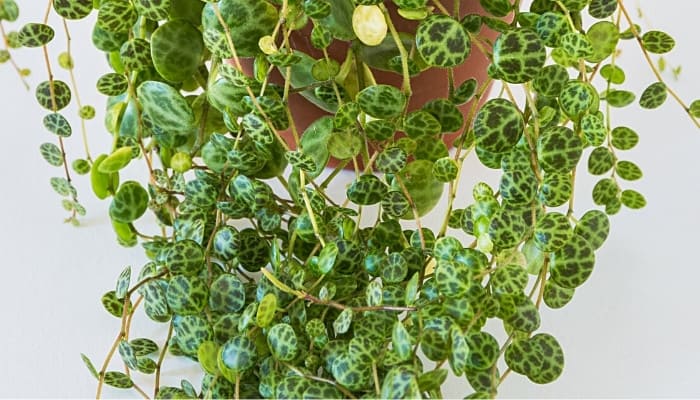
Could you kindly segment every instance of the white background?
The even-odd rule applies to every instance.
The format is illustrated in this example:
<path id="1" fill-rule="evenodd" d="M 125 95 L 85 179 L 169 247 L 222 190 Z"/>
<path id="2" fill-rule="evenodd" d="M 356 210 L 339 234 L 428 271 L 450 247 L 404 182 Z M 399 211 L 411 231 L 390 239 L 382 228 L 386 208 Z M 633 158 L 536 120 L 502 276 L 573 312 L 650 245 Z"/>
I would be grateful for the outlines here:
<path id="1" fill-rule="evenodd" d="M 552 385 L 536 386 L 513 373 L 501 388 L 502 397 L 700 397 L 698 321 L 700 266 L 698 262 L 700 171 L 698 167 L 699 131 L 672 100 L 655 112 L 642 112 L 636 104 L 615 114 L 615 124 L 632 126 L 641 134 L 640 146 L 622 156 L 639 163 L 646 174 L 643 180 L 629 185 L 645 194 L 649 204 L 641 213 L 624 210 L 612 219 L 612 232 L 605 246 L 597 254 L 596 270 L 589 281 L 578 290 L 571 304 L 560 311 L 543 310 L 542 330 L 553 333 L 564 347 L 567 365 L 562 376 Z M 79 359 L 82 351 L 99 364 L 119 330 L 119 321 L 104 312 L 99 300 L 103 293 L 112 289 L 119 272 L 128 264 L 138 271 L 145 260 L 139 248 L 124 249 L 116 245 L 106 213 L 108 204 L 94 199 L 85 178 L 76 183 L 89 213 L 78 229 L 62 223 L 64 213 L 47 180 L 61 171 L 47 165 L 38 154 L 39 143 L 55 140 L 40 126 L 43 113 L 8 64 L 0 66 L 0 141 L 0 313 L 0 397 L 94 397 L 95 383 Z M 700 96 L 700 70 L 696 25 L 700 2 L 692 0 L 660 1 L 640 0 L 648 18 L 647 27 L 661 28 L 676 37 L 679 46 L 666 57 L 669 64 L 684 67 L 680 79 L 669 81 L 687 102 Z M 82 100 L 98 108 L 98 117 L 87 126 L 94 155 L 107 151 L 109 140 L 101 124 L 103 102 L 93 88 L 97 77 L 105 71 L 102 60 L 89 45 L 89 23 L 73 24 L 74 50 Z M 638 92 L 654 80 L 639 53 L 630 46 L 621 59 L 631 79 L 623 86 Z M 40 51 L 24 51 L 16 55 L 21 66 L 32 66 L 31 84 L 36 85 L 44 75 Z M 46 2 L 19 1 L 24 4 L 21 21 L 39 21 Z M 493 173 L 483 172 L 472 165 L 463 182 L 464 189 L 480 179 L 496 184 Z M 581 177 L 577 210 L 586 210 L 592 179 Z M 186 364 L 173 364 L 165 370 L 166 382 L 177 384 L 179 374 L 187 371 Z M 157 325 L 135 323 L 136 335 L 163 337 Z M 446 396 L 461 397 L 469 392 L 462 380 L 451 380 Z M 82 154 L 77 123 L 70 147 L 72 154 Z M 135 391 L 105 391 L 109 397 L 136 397 Z M 59 32 L 55 41 L 63 45 L 63 35 Z M 632 9 L 638 2 L 627 1 Z M 53 49 L 52 60 L 59 50 Z"/>

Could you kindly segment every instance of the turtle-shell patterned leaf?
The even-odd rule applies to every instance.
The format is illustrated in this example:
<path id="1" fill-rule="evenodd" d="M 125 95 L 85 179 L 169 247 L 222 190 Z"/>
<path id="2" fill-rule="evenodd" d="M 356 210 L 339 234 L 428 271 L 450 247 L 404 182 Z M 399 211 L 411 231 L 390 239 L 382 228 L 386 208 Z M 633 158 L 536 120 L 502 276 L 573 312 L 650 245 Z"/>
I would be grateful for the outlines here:
<path id="1" fill-rule="evenodd" d="M 588 143 L 594 146 L 601 146 L 607 137 L 607 129 L 602 117 L 597 114 L 585 114 L 581 120 L 581 128 Z"/>
<path id="2" fill-rule="evenodd" d="M 558 309 L 564 307 L 572 299 L 576 289 L 569 288 L 565 288 L 560 286 L 550 279 L 545 284 L 543 296 L 544 303 L 549 307 L 553 309 Z"/>
<path id="3" fill-rule="evenodd" d="M 395 321 L 392 331 L 392 348 L 394 352 L 398 355 L 400 359 L 405 360 L 410 356 L 413 348 L 410 334 L 408 332 L 401 321 Z"/>
<path id="4" fill-rule="evenodd" d="M 371 205 L 380 202 L 386 193 L 388 188 L 377 176 L 370 174 L 365 174 L 354 180 L 348 188 L 346 193 L 349 200 L 358 205 Z"/>
<path id="5" fill-rule="evenodd" d="M 516 339 L 507 346 L 505 353 L 505 363 L 515 372 L 527 376 L 534 376 L 540 371 L 544 362 L 544 357 L 536 346 L 528 340 Z"/>
<path id="6" fill-rule="evenodd" d="M 573 230 L 566 215 L 556 212 L 551 212 L 538 219 L 535 225 L 534 234 L 535 244 L 544 252 L 552 252 L 564 246 L 571 238 L 573 234 Z"/>
<path id="7" fill-rule="evenodd" d="M 548 11 L 541 14 L 536 23 L 535 30 L 546 46 L 550 47 L 554 47 L 558 46 L 559 41 L 562 36 L 570 32 L 570 27 L 565 15 L 562 13 L 557 13 Z"/>
<path id="8" fill-rule="evenodd" d="M 212 339 L 212 328 L 206 319 L 197 315 L 189 315 L 185 316 L 174 316 L 173 321 L 175 336 L 171 344 L 175 344 L 183 355 L 195 356 L 201 344 Z"/>
<path id="9" fill-rule="evenodd" d="M 290 361 L 294 359 L 298 352 L 298 342 L 297 337 L 291 325 L 284 323 L 280 323 L 273 326 L 270 329 L 267 334 L 267 342 L 274 357 L 281 361 Z"/>
<path id="10" fill-rule="evenodd" d="M 129 376 L 122 372 L 116 371 L 106 371 L 103 380 L 105 384 L 117 388 L 123 389 L 127 389 L 133 387 L 133 382 Z"/>
<path id="11" fill-rule="evenodd" d="M 310 400 L 315 399 L 321 400 L 324 399 L 339 399 L 345 396 L 333 385 L 329 383 L 323 382 L 314 381 L 310 381 L 305 389 L 301 398 Z"/>
<path id="12" fill-rule="evenodd" d="M 128 32 L 110 32 L 99 27 L 99 25 L 95 24 L 92 33 L 92 44 L 98 49 L 107 52 L 111 52 L 118 51 L 124 42 L 128 40 Z"/>
<path id="13" fill-rule="evenodd" d="M 617 0 L 591 0 L 588 10 L 589 14 L 593 17 L 599 19 L 605 19 L 614 14 L 617 9 L 618 4 Z"/>
<path id="14" fill-rule="evenodd" d="M 442 126 L 435 116 L 423 110 L 417 110 L 408 114 L 404 120 L 403 127 L 404 130 L 409 137 L 416 138 L 423 136 L 434 136 L 442 131 Z"/>
<path id="15" fill-rule="evenodd" d="M 152 67 L 151 52 L 151 43 L 145 39 L 139 38 L 135 38 L 123 43 L 119 52 L 121 61 L 125 69 L 129 71 L 136 71 L 148 69 Z"/>
<path id="16" fill-rule="evenodd" d="M 280 379 L 280 380 L 275 386 L 275 392 L 274 397 L 280 399 L 299 399 L 303 398 L 303 394 L 309 386 L 310 381 L 299 375 L 288 375 Z"/>
<path id="17" fill-rule="evenodd" d="M 469 352 L 467 358 L 467 367 L 471 369 L 480 370 L 485 370 L 491 368 L 498 358 L 500 347 L 497 340 L 490 334 L 483 331 L 477 332 L 469 332 L 464 335 L 469 349 Z"/>
<path id="18" fill-rule="evenodd" d="M 529 280 L 528 272 L 521 266 L 513 264 L 509 264 L 497 268 L 495 272 L 492 274 L 491 283 L 495 294 L 514 295 L 523 292 Z"/>
<path id="19" fill-rule="evenodd" d="M 140 292 L 144 297 L 144 306 L 146 314 L 152 320 L 160 322 L 165 322 L 169 320 L 171 316 L 171 313 L 168 307 L 166 297 L 167 281 L 158 278 L 157 280 L 151 281 L 141 287 Z"/>
<path id="20" fill-rule="evenodd" d="M 547 56 L 546 51 L 545 44 L 534 31 L 526 28 L 508 31 L 503 33 L 496 39 L 493 49 L 493 65 L 498 69 L 501 78 L 507 82 L 514 83 L 522 83 L 527 82 L 533 79 L 544 65 Z"/>
<path id="21" fill-rule="evenodd" d="M 501 208 L 493 216 L 488 226 L 488 233 L 496 249 L 505 249 L 514 247 L 521 242 L 528 228 L 521 214 L 516 210 L 508 208 Z"/>
<path id="22" fill-rule="evenodd" d="M 171 7 L 171 0 L 135 0 L 133 1 L 136 12 L 142 17 L 155 21 L 163 20 L 168 18 Z M 177 0 L 174 2 L 178 4 Z"/>
<path id="23" fill-rule="evenodd" d="M 195 275 L 204 267 L 204 253 L 202 248 L 197 242 L 190 240 L 181 240 L 171 245 L 165 254 L 164 263 L 169 269 L 174 274 Z"/>
<path id="24" fill-rule="evenodd" d="M 639 99 L 639 103 L 642 108 L 651 109 L 658 108 L 666 101 L 668 93 L 666 85 L 662 82 L 654 82 L 646 88 Z"/>
<path id="25" fill-rule="evenodd" d="M 395 218 L 399 218 L 409 213 L 411 209 L 410 204 L 403 193 L 400 191 L 395 190 L 391 190 L 384 195 L 381 200 L 381 204 L 383 212 L 387 214 L 387 216 Z"/>
<path id="26" fill-rule="evenodd" d="M 315 162 L 312 157 L 299 151 L 290 151 L 285 153 L 285 157 L 289 164 L 304 171 L 309 172 L 313 172 L 318 169 Z"/>
<path id="27" fill-rule="evenodd" d="M 495 374 L 493 374 L 491 368 L 482 370 L 471 368 L 467 368 L 465 371 L 465 375 L 469 384 L 476 392 L 473 396 L 477 399 L 486 399 L 494 397 L 493 388 L 497 386 L 499 378 L 497 367 L 495 370 Z"/>
<path id="28" fill-rule="evenodd" d="M 104 1 L 100 3 L 96 25 L 103 30 L 114 33 L 127 33 L 132 27 L 136 21 L 137 15 L 131 3 L 132 2 L 116 1 Z"/>
<path id="29" fill-rule="evenodd" d="M 97 90 L 102 94 L 108 96 L 116 96 L 120 95 L 125 92 L 128 88 L 128 81 L 125 75 L 121 74 L 113 73 L 108 73 L 103 75 L 98 79 L 97 84 Z"/>
<path id="30" fill-rule="evenodd" d="M 213 240 L 213 249 L 215 254 L 221 259 L 225 261 L 230 261 L 236 258 L 238 246 L 238 232 L 233 226 L 222 226 L 216 233 Z"/>
<path id="31" fill-rule="evenodd" d="M 514 299 L 513 309 L 508 313 L 504 320 L 509 326 L 515 330 L 523 332 L 532 332 L 536 330 L 540 327 L 541 321 L 540 315 L 538 309 L 530 298 L 522 294 Z"/>
<path id="32" fill-rule="evenodd" d="M 561 37 L 559 41 L 559 47 L 568 53 L 569 56 L 578 59 L 591 57 L 594 53 L 594 49 L 592 44 L 588 37 L 578 32 L 569 32 Z"/>
<path id="33" fill-rule="evenodd" d="M 438 181 L 447 183 L 455 180 L 458 176 L 459 170 L 459 166 L 457 162 L 450 157 L 442 157 L 434 161 L 433 170 L 433 174 Z"/>
<path id="34" fill-rule="evenodd" d="M 449 156 L 449 152 L 444 141 L 425 136 L 422 136 L 415 140 L 416 149 L 413 153 L 416 160 L 427 160 L 433 162 L 441 158 Z"/>
<path id="35" fill-rule="evenodd" d="M 630 181 L 641 179 L 643 175 L 642 170 L 634 163 L 630 161 L 622 160 L 617 162 L 615 166 L 615 170 L 618 176 L 622 179 Z"/>
<path id="36" fill-rule="evenodd" d="M 131 267 L 127 266 L 120 274 L 117 280 L 115 294 L 118 299 L 122 299 L 126 296 L 130 282 L 131 274 Z"/>
<path id="37" fill-rule="evenodd" d="M 353 317 L 353 312 L 351 308 L 346 308 L 340 313 L 333 323 L 333 327 L 336 335 L 339 335 L 345 333 L 349 330 Z"/>
<path id="38" fill-rule="evenodd" d="M 236 51 L 240 57 L 251 57 L 261 52 L 258 43 L 260 38 L 272 32 L 279 18 L 277 9 L 266 0 L 220 0 L 219 5 L 220 13 L 228 27 L 232 41 L 236 44 Z M 221 36 L 227 33 L 221 25 L 211 4 L 207 4 L 202 13 L 202 25 L 205 31 L 212 30 Z M 222 44 L 227 47 L 225 36 Z M 216 49 L 209 48 L 213 51 Z"/>
<path id="39" fill-rule="evenodd" d="M 57 193 L 62 196 L 76 196 L 76 190 L 74 186 L 65 178 L 61 177 L 51 177 L 50 180 L 50 184 L 52 188 Z"/>
<path id="40" fill-rule="evenodd" d="M 390 174 L 400 172 L 406 165 L 407 157 L 408 157 L 405 151 L 399 147 L 390 147 L 379 153 L 375 161 L 375 166 L 379 171 Z"/>
<path id="41" fill-rule="evenodd" d="M 40 47 L 49 43 L 53 38 L 55 34 L 54 30 L 48 25 L 37 23 L 27 23 L 19 30 L 19 40 L 22 45 L 26 47 Z"/>
<path id="42" fill-rule="evenodd" d="M 416 31 L 416 47 L 423 60 L 429 65 L 439 67 L 453 67 L 461 64 L 466 60 L 470 53 L 471 49 L 471 42 L 467 31 L 462 27 L 458 21 L 447 15 L 439 14 L 432 14 L 421 21 Z"/>
<path id="43" fill-rule="evenodd" d="M 464 121 L 464 116 L 457 106 L 452 101 L 445 99 L 436 99 L 428 102 L 423 105 L 422 110 L 426 111 L 436 117 L 441 127 L 442 127 L 441 132 L 446 133 L 455 132 L 461 129 Z"/>
<path id="44" fill-rule="evenodd" d="M 475 94 L 478 86 L 478 81 L 474 78 L 470 78 L 461 83 L 450 95 L 449 100 L 453 103 L 459 105 L 464 104 L 471 100 Z"/>
<path id="45" fill-rule="evenodd" d="M 395 124 L 393 122 L 386 120 L 373 120 L 366 123 L 364 131 L 368 138 L 372 140 L 382 141 L 391 138 L 394 134 L 396 130 Z"/>
<path id="46" fill-rule="evenodd" d="M 574 235 L 569 242 L 551 255 L 550 264 L 550 269 L 551 279 L 560 286 L 567 288 L 575 288 L 582 285 L 589 277 L 593 271 L 595 260 L 594 247 L 582 236 L 578 235 Z"/>
<path id="47" fill-rule="evenodd" d="M 537 192 L 537 180 L 529 165 L 525 169 L 508 171 L 503 173 L 500 180 L 499 189 L 504 202 L 510 205 L 529 205 L 534 199 Z"/>
<path id="48" fill-rule="evenodd" d="M 93 0 L 53 0 L 53 7 L 57 14 L 66 19 L 77 20 L 87 17 L 93 10 Z"/>
<path id="49" fill-rule="evenodd" d="M 195 27 L 185 20 L 172 20 L 158 27 L 151 36 L 151 55 L 154 66 L 160 75 L 168 81 L 175 82 L 182 82 L 191 76 L 199 66 L 204 48 L 201 32 Z"/>
<path id="50" fill-rule="evenodd" d="M 405 258 L 399 252 L 391 252 L 383 261 L 381 272 L 382 281 L 388 283 L 397 283 L 402 282 L 406 278 L 408 271 L 408 264 Z"/>
<path id="51" fill-rule="evenodd" d="M 557 64 L 549 65 L 542 68 L 533 79 L 533 87 L 541 95 L 554 97 L 558 96 L 566 84 L 570 79 L 569 74 L 565 68 Z"/>
<path id="52" fill-rule="evenodd" d="M 646 50 L 652 53 L 659 54 L 663 54 L 669 52 L 674 48 L 675 44 L 675 40 L 670 35 L 665 32 L 661 31 L 652 30 L 646 32 L 642 37 L 642 44 Z"/>
<path id="53" fill-rule="evenodd" d="M 143 108 L 143 111 L 158 128 L 164 131 L 182 132 L 187 130 L 195 125 L 195 116 L 191 107 L 185 98 L 174 88 L 166 83 L 153 81 L 145 81 L 137 88 L 137 95 Z"/>
<path id="54" fill-rule="evenodd" d="M 435 280 L 439 291 L 443 296 L 452 297 L 463 296 L 469 291 L 470 283 L 468 279 L 471 275 L 469 268 L 465 265 L 461 263 L 445 260 L 440 260 L 435 269 Z"/>
<path id="55" fill-rule="evenodd" d="M 115 291 L 109 291 L 102 296 L 101 301 L 105 309 L 112 315 L 120 319 L 123 315 L 123 308 L 126 300 L 117 298 Z M 128 308 L 131 309 L 131 304 L 127 299 Z"/>
<path id="56" fill-rule="evenodd" d="M 596 250 L 601 247 L 609 234 L 610 228 L 610 224 L 609 219 L 605 213 L 597 210 L 589 210 L 579 218 L 574 231 L 575 234 L 586 239 L 591 246 Z"/>
<path id="57" fill-rule="evenodd" d="M 416 398 L 416 394 L 420 397 L 420 391 L 416 377 L 411 367 L 405 365 L 401 365 L 392 368 L 386 375 L 383 380 L 380 394 L 380 398 L 387 399 Z"/>
<path id="58" fill-rule="evenodd" d="M 596 110 L 599 100 L 598 95 L 594 88 L 588 83 L 574 80 L 567 83 L 562 91 L 559 95 L 559 103 L 563 111 L 570 117 L 577 120 L 579 118 L 591 110 Z"/>
<path id="59" fill-rule="evenodd" d="M 508 100 L 499 98 L 487 101 L 481 108 L 475 117 L 474 126 L 474 133 L 477 146 L 491 153 L 504 153 L 509 151 L 516 145 L 523 133 L 524 127 L 523 117 L 520 111 L 513 103 Z"/>
<path id="60" fill-rule="evenodd" d="M 303 3 L 303 8 L 304 12 L 307 16 L 311 18 L 320 19 L 324 18 L 330 14 L 331 10 L 331 5 L 329 0 L 305 0 Z"/>
<path id="61" fill-rule="evenodd" d="M 109 214 L 112 219 L 118 222 L 125 223 L 130 223 L 141 217 L 145 212 L 148 206 L 149 198 L 148 193 L 137 181 L 127 181 L 120 186 L 111 203 L 109 209 Z"/>
<path id="62" fill-rule="evenodd" d="M 431 328 L 429 329 L 424 329 L 420 338 L 420 348 L 423 353 L 429 360 L 438 362 L 447 359 L 449 348 L 445 337 L 449 331 L 442 332 L 438 331 L 438 328 Z"/>
<path id="63" fill-rule="evenodd" d="M 56 112 L 66 107 L 70 103 L 71 97 L 71 91 L 69 86 L 64 82 L 60 80 L 55 80 L 51 81 L 45 81 L 38 84 L 35 90 L 35 97 L 38 103 L 43 107 L 51 111 Z M 52 82 L 53 84 L 53 91 L 52 88 Z"/>
<path id="64" fill-rule="evenodd" d="M 237 374 L 252 368 L 255 364 L 257 356 L 257 352 L 254 342 L 245 336 L 241 335 L 230 339 L 220 348 L 218 362 L 220 370 L 227 370 Z"/>
<path id="65" fill-rule="evenodd" d="M 43 123 L 45 128 L 52 133 L 58 136 L 63 137 L 67 137 L 71 136 L 72 132 L 71 126 L 69 122 L 62 114 L 58 113 L 53 113 L 46 115 L 43 119 Z"/>
<path id="66" fill-rule="evenodd" d="M 646 206 L 646 200 L 644 196 L 640 193 L 634 190 L 628 189 L 622 192 L 621 195 L 620 200 L 622 204 L 631 209 L 640 209 Z"/>
<path id="67" fill-rule="evenodd" d="M 618 199 L 620 193 L 620 189 L 616 181 L 610 178 L 605 178 L 598 181 L 593 188 L 592 195 L 594 203 L 598 205 L 607 205 L 613 202 Z"/>
<path id="68" fill-rule="evenodd" d="M 173 313 L 180 315 L 192 315 L 199 314 L 207 304 L 209 291 L 205 282 L 200 278 L 181 275 L 176 275 L 170 279 L 166 293 L 166 297 L 168 306 Z"/>
<path id="69" fill-rule="evenodd" d="M 129 343 L 134 352 L 137 357 L 141 357 L 149 355 L 154 353 L 158 351 L 158 346 L 153 340 L 146 338 L 135 338 L 137 339 L 132 339 Z"/>
<path id="70" fill-rule="evenodd" d="M 564 355 L 561 347 L 556 339 L 551 335 L 544 333 L 540 333 L 531 337 L 528 341 L 535 349 L 537 353 L 541 354 L 543 361 L 542 366 L 536 371 L 527 377 L 532 381 L 539 384 L 544 384 L 552 382 L 560 376 L 564 367 Z"/>
<path id="71" fill-rule="evenodd" d="M 371 388 L 372 382 L 372 370 L 370 364 L 366 364 L 360 363 L 347 352 L 341 352 L 333 361 L 332 368 L 332 375 L 338 383 L 351 390 L 357 391 Z"/>
<path id="72" fill-rule="evenodd" d="M 466 362 L 468 357 L 469 349 L 465 336 L 459 327 L 454 324 L 450 329 L 450 336 L 451 350 L 448 359 L 451 367 L 455 375 L 462 375 L 466 367 Z"/>
<path id="73" fill-rule="evenodd" d="M 4 0 L 0 5 L 0 20 L 6 20 L 12 22 L 16 21 L 19 16 L 19 8 L 15 0 Z"/>
<path id="74" fill-rule="evenodd" d="M 625 107 L 633 103 L 636 97 L 636 96 L 633 92 L 625 90 L 617 90 L 613 89 L 606 92 L 605 95 L 605 99 L 610 106 L 620 108 Z"/>
<path id="75" fill-rule="evenodd" d="M 63 158 L 62 153 L 59 147 L 52 143 L 43 143 L 40 147 L 40 153 L 45 160 L 52 166 L 59 167 L 63 165 Z"/>
<path id="76" fill-rule="evenodd" d="M 607 147 L 601 146 L 594 149 L 588 157 L 588 172 L 594 175 L 601 175 L 611 170 L 615 163 L 615 156 Z"/>
<path id="77" fill-rule="evenodd" d="M 636 146 L 639 141 L 639 135 L 635 131 L 628 127 L 624 126 L 620 126 L 613 129 L 611 133 L 611 144 L 616 148 L 620 150 L 627 150 L 631 149 Z"/>
<path id="78" fill-rule="evenodd" d="M 189 202 L 199 207 L 206 208 L 212 206 L 216 203 L 218 192 L 218 186 L 204 179 L 194 179 L 186 183 L 185 188 L 185 194 Z"/>
<path id="79" fill-rule="evenodd" d="M 129 342 L 125 340 L 120 340 L 118 347 L 118 351 L 122 359 L 128 368 L 133 370 L 137 369 L 137 358 L 134 351 Z"/>
<path id="80" fill-rule="evenodd" d="M 570 128 L 563 126 L 555 126 L 546 129 L 539 138 L 537 144 L 537 150 L 539 165 L 546 173 L 565 173 L 569 172 L 575 168 L 582 154 L 583 144 L 580 138 Z"/>
<path id="81" fill-rule="evenodd" d="M 356 99 L 359 106 L 366 113 L 376 118 L 390 118 L 398 116 L 405 108 L 407 101 L 406 97 L 398 88 L 388 85 L 381 84 L 379 85 L 371 85 L 359 92 Z"/>

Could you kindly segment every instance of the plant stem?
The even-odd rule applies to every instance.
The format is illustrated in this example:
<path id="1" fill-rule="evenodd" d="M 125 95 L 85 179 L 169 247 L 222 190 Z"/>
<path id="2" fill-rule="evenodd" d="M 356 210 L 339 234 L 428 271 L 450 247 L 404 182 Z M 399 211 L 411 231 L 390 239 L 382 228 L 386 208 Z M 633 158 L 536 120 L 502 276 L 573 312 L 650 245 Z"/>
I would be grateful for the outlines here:
<path id="1" fill-rule="evenodd" d="M 380 7 L 383 13 L 392 37 L 399 51 L 401 57 L 403 81 L 402 86 L 402 90 L 406 96 L 410 98 L 411 94 L 410 73 L 408 63 L 408 53 L 405 48 L 399 34 L 394 25 L 390 15 L 383 3 L 380 3 Z"/>

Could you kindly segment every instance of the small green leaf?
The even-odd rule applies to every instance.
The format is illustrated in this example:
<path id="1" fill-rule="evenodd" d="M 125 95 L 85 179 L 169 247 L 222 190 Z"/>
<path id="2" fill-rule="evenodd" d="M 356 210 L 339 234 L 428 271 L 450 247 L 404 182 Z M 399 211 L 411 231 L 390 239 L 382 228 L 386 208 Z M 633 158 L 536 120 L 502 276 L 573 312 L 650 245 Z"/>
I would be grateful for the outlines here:
<path id="1" fill-rule="evenodd" d="M 666 85 L 662 82 L 654 82 L 646 88 L 639 99 L 639 103 L 642 108 L 651 109 L 658 108 L 664 103 L 667 98 L 668 93 Z"/>
<path id="2" fill-rule="evenodd" d="M 294 359 L 298 351 L 298 341 L 295 333 L 291 325 L 284 323 L 279 323 L 270 328 L 267 335 L 267 342 L 274 357 L 279 360 L 284 361 L 290 361 Z"/>
<path id="3" fill-rule="evenodd" d="M 416 31 L 416 47 L 419 53 L 425 62 L 432 66 L 445 67 L 454 67 L 464 62 L 470 54 L 471 48 L 471 41 L 468 34 L 463 28 L 458 21 L 447 15 L 441 14 L 432 14 L 421 21 Z"/>
<path id="4" fill-rule="evenodd" d="M 40 47 L 49 43 L 53 38 L 55 34 L 53 28 L 48 25 L 37 23 L 27 23 L 19 30 L 19 39 L 22 45 L 28 47 Z"/>
<path id="5" fill-rule="evenodd" d="M 90 372 L 96 379 L 100 379 L 98 373 L 96 369 L 91 361 L 85 354 L 81 353 L 81 358 L 84 363 Z"/>
<path id="6" fill-rule="evenodd" d="M 111 174 L 117 172 L 122 169 L 128 165 L 132 158 L 132 146 L 125 146 L 119 148 L 103 160 L 101 162 L 98 167 L 98 171 L 103 174 Z"/>
<path id="7" fill-rule="evenodd" d="M 262 299 L 259 304 L 257 309 L 256 316 L 256 324 L 263 328 L 267 327 L 271 324 L 274 319 L 275 315 L 277 311 L 277 296 L 273 293 L 267 293 Z"/>
<path id="8" fill-rule="evenodd" d="M 631 209 L 640 209 L 646 206 L 646 200 L 644 196 L 640 193 L 634 190 L 629 189 L 622 191 L 620 199 L 622 204 Z"/>
<path id="9" fill-rule="evenodd" d="M 407 101 L 406 97 L 398 88 L 388 85 L 371 85 L 359 92 L 357 96 L 357 102 L 361 109 L 368 114 L 376 118 L 390 118 L 398 116 L 405 108 Z"/>
<path id="10" fill-rule="evenodd" d="M 115 371 L 107 371 L 104 376 L 104 384 L 117 388 L 123 389 L 127 389 L 133 387 L 133 382 L 130 377 L 125 374 L 121 372 Z"/>
<path id="11" fill-rule="evenodd" d="M 345 333 L 349 330 L 353 317 L 353 312 L 351 308 L 346 308 L 340 313 L 333 323 L 333 327 L 336 335 L 339 335 Z"/>
<path id="12" fill-rule="evenodd" d="M 642 178 L 643 174 L 641 170 L 635 163 L 628 161 L 623 160 L 616 163 L 615 169 L 618 176 L 623 179 L 630 181 L 637 180 Z"/>
<path id="13" fill-rule="evenodd" d="M 611 142 L 614 147 L 620 150 L 627 150 L 631 149 L 636 146 L 639 140 L 638 134 L 630 128 L 623 126 L 614 128 L 611 132 Z"/>
<path id="14" fill-rule="evenodd" d="M 657 31 L 653 30 L 651 31 L 647 31 L 642 37 L 642 44 L 646 50 L 652 53 L 661 54 L 666 53 L 670 51 L 674 48 L 675 44 L 675 40 L 668 34 L 662 31 Z"/>
<path id="15" fill-rule="evenodd" d="M 118 299 L 122 299 L 126 296 L 130 282 L 131 272 L 131 267 L 127 266 L 121 273 L 118 278 L 116 286 L 115 294 Z"/>
<path id="16" fill-rule="evenodd" d="M 611 106 L 620 108 L 628 105 L 635 101 L 636 95 L 632 92 L 624 90 L 610 90 L 605 94 L 605 99 Z"/>
<path id="17" fill-rule="evenodd" d="M 137 359 L 134 350 L 128 342 L 122 339 L 119 344 L 118 349 L 120 355 L 122 359 L 129 369 L 133 370 L 137 368 Z"/>

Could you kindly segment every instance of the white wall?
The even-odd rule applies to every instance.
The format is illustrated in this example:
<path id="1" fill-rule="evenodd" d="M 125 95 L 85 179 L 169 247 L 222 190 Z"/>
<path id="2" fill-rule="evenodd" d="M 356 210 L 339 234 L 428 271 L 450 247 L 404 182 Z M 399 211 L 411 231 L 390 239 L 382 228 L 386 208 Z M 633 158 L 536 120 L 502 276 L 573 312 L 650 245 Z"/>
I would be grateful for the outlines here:
<path id="1" fill-rule="evenodd" d="M 590 280 L 578 290 L 572 303 L 561 311 L 544 311 L 542 329 L 557 336 L 565 349 L 567 367 L 559 380 L 549 386 L 536 386 L 512 374 L 501 389 L 503 397 L 700 397 L 700 386 L 696 383 L 700 345 L 696 338 L 700 324 L 695 307 L 700 303 L 698 251 L 700 216 L 697 205 L 700 179 L 697 151 L 700 146 L 700 132 L 671 100 L 656 112 L 642 112 L 636 105 L 616 113 L 615 121 L 635 127 L 641 135 L 641 144 L 627 155 L 646 171 L 643 181 L 632 184 L 646 195 L 649 205 L 641 212 L 624 211 L 614 217 L 611 237 L 597 256 L 596 270 Z M 100 363 L 118 329 L 118 321 L 104 313 L 98 299 L 112 287 L 121 269 L 128 264 L 138 270 L 144 261 L 139 249 L 121 249 L 115 244 L 106 215 L 107 204 L 93 199 L 85 178 L 76 183 L 89 213 L 79 229 L 61 223 L 64 213 L 47 180 L 60 172 L 46 164 L 38 154 L 39 143 L 53 140 L 40 124 L 43 113 L 35 104 L 32 94 L 25 91 L 8 64 L 0 66 L 0 113 L 4 125 L 0 131 L 0 181 L 3 187 L 0 198 L 0 268 L 1 272 L 0 397 L 93 397 L 95 383 L 83 366 L 78 353 L 84 352 Z M 684 66 L 680 80 L 670 82 L 686 101 L 700 96 L 700 61 L 697 57 L 697 34 L 693 34 L 700 3 L 693 0 L 660 1 L 642 0 L 651 24 L 676 36 L 679 46 L 666 58 L 670 64 Z M 88 43 L 89 24 L 81 23 L 73 28 L 74 49 L 83 102 L 102 110 L 102 103 L 92 85 L 103 69 L 102 63 L 95 61 Z M 637 51 L 628 50 L 621 60 L 635 77 L 624 85 L 638 92 L 654 79 Z M 23 51 L 16 56 L 21 65 L 32 65 L 31 83 L 37 84 L 43 75 L 40 53 Z M 104 152 L 109 141 L 98 118 L 88 125 L 93 153 Z M 43 15 L 45 2 L 33 9 L 24 5 L 22 21 L 36 21 Z M 453 380 L 445 394 L 454 397 L 466 395 L 463 381 Z M 167 370 L 171 377 L 184 371 L 187 367 L 176 364 Z M 480 179 L 493 179 L 493 174 L 466 177 L 464 185 Z M 107 391 L 112 397 L 136 396 L 135 392 Z M 582 210 L 590 201 L 584 191 L 576 209 Z M 592 179 L 579 178 L 581 189 L 590 190 Z M 152 325 L 145 324 L 140 332 L 147 336 L 156 333 Z M 76 137 L 70 147 L 76 155 L 81 149 Z M 627 6 L 633 8 L 637 2 L 628 0 Z"/>

